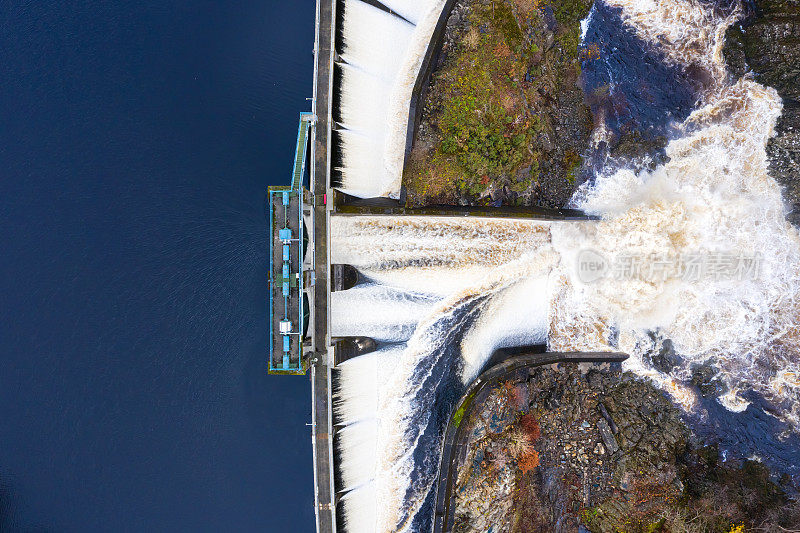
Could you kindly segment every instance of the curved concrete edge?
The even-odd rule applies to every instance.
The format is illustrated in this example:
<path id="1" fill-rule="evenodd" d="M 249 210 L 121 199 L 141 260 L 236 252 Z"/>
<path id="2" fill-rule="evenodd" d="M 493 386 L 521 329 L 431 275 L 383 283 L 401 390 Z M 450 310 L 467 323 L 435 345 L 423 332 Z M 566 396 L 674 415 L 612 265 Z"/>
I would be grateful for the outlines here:
<path id="1" fill-rule="evenodd" d="M 415 133 L 421 119 L 422 103 L 424 99 L 433 69 L 443 46 L 443 39 L 448 19 L 457 0 L 447 0 L 444 4 L 438 19 L 425 54 L 412 91 L 407 128 L 404 166 L 408 164 Z"/>
<path id="2" fill-rule="evenodd" d="M 452 531 L 455 510 L 451 503 L 451 494 L 454 482 L 453 469 L 454 453 L 460 446 L 464 446 L 462 426 L 461 422 L 467 420 L 473 409 L 473 400 L 484 388 L 495 384 L 510 373 L 522 368 L 542 366 L 559 363 L 578 363 L 587 362 L 596 363 L 625 361 L 629 356 L 620 352 L 549 352 L 537 354 L 525 354 L 512 357 L 488 369 L 469 385 L 453 412 L 464 411 L 458 423 L 454 425 L 452 413 L 445 434 L 440 459 L 437 479 L 433 526 L 433 533 L 448 533 Z"/>

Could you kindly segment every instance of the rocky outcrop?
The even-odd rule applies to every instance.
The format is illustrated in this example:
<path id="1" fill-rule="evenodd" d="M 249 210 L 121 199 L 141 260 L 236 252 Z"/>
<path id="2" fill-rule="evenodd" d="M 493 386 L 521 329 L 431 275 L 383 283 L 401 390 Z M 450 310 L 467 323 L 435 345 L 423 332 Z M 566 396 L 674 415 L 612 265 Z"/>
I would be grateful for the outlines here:
<path id="1" fill-rule="evenodd" d="M 656 531 L 697 533 L 710 531 L 727 533 L 737 526 L 775 532 L 800 523 L 800 507 L 791 501 L 763 465 L 752 461 L 722 461 L 718 448 L 700 443 L 682 420 L 681 411 L 653 383 L 608 366 L 564 364 L 537 367 L 521 372 L 475 397 L 473 411 L 461 422 L 468 436 L 456 463 L 454 532 L 524 532 L 535 531 L 611 533 Z"/>
<path id="2" fill-rule="evenodd" d="M 725 56 L 732 74 L 737 77 L 752 72 L 758 82 L 775 88 L 783 99 L 784 110 L 776 128 L 776 135 L 769 143 L 767 149 L 770 173 L 785 189 L 785 197 L 791 210 L 787 218 L 796 225 L 800 225 L 800 0 L 752 0 L 745 18 L 737 25 L 731 28 L 726 37 Z"/>

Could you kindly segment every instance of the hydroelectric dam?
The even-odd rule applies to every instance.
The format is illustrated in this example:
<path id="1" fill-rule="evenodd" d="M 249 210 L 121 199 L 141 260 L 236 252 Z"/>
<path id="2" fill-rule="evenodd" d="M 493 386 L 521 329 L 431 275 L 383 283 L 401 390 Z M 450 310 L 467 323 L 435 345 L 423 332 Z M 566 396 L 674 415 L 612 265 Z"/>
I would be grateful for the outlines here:
<path id="1" fill-rule="evenodd" d="M 355 286 L 363 286 L 363 274 L 355 267 L 338 261 L 331 243 L 338 228 L 368 225 L 378 232 L 390 231 L 397 221 L 448 228 L 457 236 L 464 219 L 480 225 L 499 219 L 538 231 L 539 224 L 590 218 L 578 211 L 540 208 L 435 206 L 422 208 L 406 208 L 399 179 L 419 122 L 418 104 L 424 94 L 453 0 L 317 0 L 313 95 L 310 112 L 300 113 L 296 146 L 289 185 L 269 187 L 267 198 L 271 239 L 269 276 L 270 320 L 269 373 L 280 375 L 310 375 L 312 400 L 311 438 L 313 447 L 315 508 L 318 533 L 361 530 L 343 525 L 355 523 L 354 510 L 343 511 L 342 505 L 358 488 L 343 469 L 335 444 L 335 435 L 351 433 L 336 408 L 335 375 L 340 363 L 394 348 L 390 341 L 359 334 L 358 327 L 340 327 L 335 312 L 343 305 L 359 306 L 358 297 L 352 302 L 335 298 Z M 506 245 L 478 244 L 478 248 L 459 252 L 490 256 L 507 254 Z M 598 355 L 598 360 L 619 360 L 619 355 Z M 410 245 L 424 255 L 424 242 Z M 428 302 L 418 301 L 421 310 Z"/>
<path id="2" fill-rule="evenodd" d="M 756 454 L 765 435 L 776 452 L 763 460 L 796 473 L 793 448 L 779 439 L 800 427 L 797 397 L 797 303 L 800 299 L 800 236 L 786 220 L 781 189 L 769 172 L 766 148 L 782 110 L 778 93 L 749 77 L 732 76 L 718 50 L 734 18 L 694 2 L 600 2 L 570 28 L 586 55 L 586 72 L 620 82 L 608 89 L 610 111 L 624 113 L 615 119 L 652 119 L 671 129 L 661 156 L 641 168 L 581 153 L 581 164 L 591 164 L 590 174 L 568 200 L 596 218 L 577 210 L 510 207 L 476 207 L 415 202 L 413 181 L 402 181 L 419 164 L 414 148 L 424 146 L 428 119 L 421 117 L 431 79 L 440 80 L 439 58 L 448 37 L 450 15 L 459 15 L 455 0 L 317 0 L 312 108 L 300 114 L 292 174 L 286 186 L 269 187 L 269 373 L 283 375 L 310 375 L 316 531 L 362 533 L 452 531 L 458 518 L 457 466 L 468 445 L 461 419 L 487 410 L 474 402 L 511 373 L 536 366 L 619 365 L 651 383 L 682 413 L 697 416 L 713 403 L 715 420 L 746 429 L 749 418 L 767 416 L 752 400 L 760 396 L 784 418 L 753 440 L 737 431 L 715 431 L 741 459 Z M 589 459 L 575 473 L 575 516 L 593 501 Z M 597 454 L 616 449 L 611 415 L 593 410 L 594 430 L 605 444 Z M 708 398 L 688 376 L 708 361 L 716 362 L 714 398 Z M 687 89 L 686 102 L 658 96 L 683 76 L 700 76 Z M 592 119 L 592 142 L 608 134 L 616 123 L 600 113 Z M 539 150 L 521 140 L 544 163 L 558 163 L 550 149 Z M 434 165 L 417 175 L 436 183 L 441 175 Z M 487 35 L 480 23 L 472 28 L 472 47 Z M 469 158 L 475 145 L 458 138 L 453 141 Z M 539 394 L 551 383 L 543 379 L 532 385 Z M 476 117 L 486 110 L 462 106 Z M 502 46 L 481 50 L 507 54 Z M 545 12 L 539 25 L 552 27 Z M 461 196 L 451 202 L 476 203 Z"/>

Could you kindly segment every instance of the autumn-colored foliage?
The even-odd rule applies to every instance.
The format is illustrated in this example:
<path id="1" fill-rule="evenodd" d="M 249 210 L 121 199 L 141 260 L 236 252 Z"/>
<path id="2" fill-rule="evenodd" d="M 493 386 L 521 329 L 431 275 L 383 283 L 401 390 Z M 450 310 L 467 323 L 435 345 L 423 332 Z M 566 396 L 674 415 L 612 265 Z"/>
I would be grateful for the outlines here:
<path id="1" fill-rule="evenodd" d="M 519 470 L 524 474 L 535 469 L 539 464 L 539 454 L 533 447 L 534 442 L 539 439 L 541 434 L 538 421 L 532 413 L 528 413 L 520 417 L 519 423 L 526 445 L 522 447 L 522 452 L 517 461 Z"/>
<path id="2" fill-rule="evenodd" d="M 515 7 L 522 13 L 530 13 L 537 10 L 541 8 L 542 0 L 514 0 Z"/>
<path id="3" fill-rule="evenodd" d="M 528 472 L 533 471 L 539 464 L 539 453 L 535 450 L 530 450 L 521 456 L 518 461 L 518 467 L 520 471 L 524 474 Z"/>
<path id="4" fill-rule="evenodd" d="M 532 444 L 540 438 L 540 429 L 538 421 L 532 413 L 528 413 L 520 417 L 520 424 L 528 440 Z"/>

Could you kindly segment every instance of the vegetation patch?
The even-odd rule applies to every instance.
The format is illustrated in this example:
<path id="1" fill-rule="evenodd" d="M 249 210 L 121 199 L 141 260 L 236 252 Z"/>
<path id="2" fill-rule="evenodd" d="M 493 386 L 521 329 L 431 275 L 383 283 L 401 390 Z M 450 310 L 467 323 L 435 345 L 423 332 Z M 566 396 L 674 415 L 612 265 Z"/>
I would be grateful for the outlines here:
<path id="1" fill-rule="evenodd" d="M 487 205 L 542 205 L 560 207 L 568 200 L 576 186 L 583 151 L 591 128 L 591 117 L 578 86 L 580 20 L 585 17 L 591 4 L 588 0 L 571 0 L 551 3 L 543 0 L 463 0 L 456 4 L 448 26 L 440 62 L 433 74 L 423 107 L 421 125 L 416 133 L 414 147 L 404 172 L 404 184 L 409 206 L 438 204 Z"/>
<path id="2" fill-rule="evenodd" d="M 465 413 L 475 395 L 476 391 L 474 391 L 468 395 L 461 404 L 453 415 L 451 421 L 453 427 L 458 428 Z"/>

